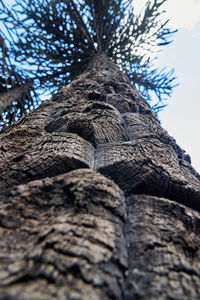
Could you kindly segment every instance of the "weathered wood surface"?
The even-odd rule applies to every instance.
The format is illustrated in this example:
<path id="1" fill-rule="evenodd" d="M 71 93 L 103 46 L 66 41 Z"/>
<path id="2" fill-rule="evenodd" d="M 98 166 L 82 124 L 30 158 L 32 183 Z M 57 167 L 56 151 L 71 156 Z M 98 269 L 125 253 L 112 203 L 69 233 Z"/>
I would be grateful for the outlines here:
<path id="1" fill-rule="evenodd" d="M 32 300 L 65 299 L 171 299 L 177 300 L 200 299 L 200 177 L 192 167 L 189 158 L 161 126 L 155 114 L 116 66 L 101 55 L 92 62 L 87 71 L 56 94 L 51 101 L 47 101 L 0 135 L 0 299 Z"/>

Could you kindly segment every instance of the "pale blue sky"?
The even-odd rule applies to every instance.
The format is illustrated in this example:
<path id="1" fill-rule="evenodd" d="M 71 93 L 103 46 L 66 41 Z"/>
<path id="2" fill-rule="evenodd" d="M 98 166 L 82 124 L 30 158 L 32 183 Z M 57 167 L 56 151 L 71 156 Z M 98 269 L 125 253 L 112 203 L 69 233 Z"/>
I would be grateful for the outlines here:
<path id="1" fill-rule="evenodd" d="M 174 68 L 179 86 L 174 89 L 172 96 L 168 102 L 168 106 L 163 111 L 159 113 L 159 118 L 163 127 L 175 138 L 177 142 L 191 157 L 193 167 L 200 173 L 200 96 L 199 89 L 200 91 L 200 0 L 168 0 L 162 8 L 165 9 L 167 18 L 170 18 L 170 26 L 178 31 L 173 37 L 174 42 L 168 46 L 164 48 L 162 52 L 158 55 L 157 65 L 160 67 Z M 139 10 L 143 7 L 147 0 L 133 0 L 134 5 L 136 5 L 136 9 Z"/>
<path id="2" fill-rule="evenodd" d="M 192 164 L 200 174 L 200 95 L 199 91 L 200 87 L 200 0 L 168 0 L 168 6 L 166 6 L 166 10 L 172 19 L 172 23 L 180 30 L 174 35 L 174 42 L 170 45 L 159 55 L 158 64 L 162 65 L 166 65 L 171 68 L 175 68 L 175 73 L 178 78 L 179 86 L 175 88 L 172 97 L 169 101 L 169 105 L 163 111 L 159 113 L 159 116 L 163 126 L 176 140 L 179 145 L 191 156 Z"/>
<path id="3" fill-rule="evenodd" d="M 179 86 L 175 88 L 172 97 L 169 101 L 169 105 L 163 111 L 158 114 L 164 128 L 168 130 L 169 134 L 173 136 L 181 147 L 191 156 L 192 164 L 200 174 L 200 91 L 200 21 L 191 32 L 186 29 L 182 29 L 176 34 L 174 42 L 160 56 L 158 62 L 175 68 L 175 74 L 178 76 Z"/>

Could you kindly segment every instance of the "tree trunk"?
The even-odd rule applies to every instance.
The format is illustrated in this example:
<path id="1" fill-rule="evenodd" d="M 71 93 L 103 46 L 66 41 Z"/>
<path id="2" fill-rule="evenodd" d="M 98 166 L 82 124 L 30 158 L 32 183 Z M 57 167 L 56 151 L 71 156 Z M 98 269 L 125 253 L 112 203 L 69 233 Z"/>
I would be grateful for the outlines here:
<path id="1" fill-rule="evenodd" d="M 25 96 L 25 95 L 33 84 L 33 82 L 28 82 L 24 84 L 19 86 L 12 89 L 10 89 L 6 92 L 4 92 L 0 93 L 0 114 L 1 114 L 12 105 L 13 102 L 21 99 L 21 98 Z"/>
<path id="2" fill-rule="evenodd" d="M 200 193 L 199 176 L 191 166 L 188 158 L 161 126 L 155 114 L 132 86 L 126 76 L 101 53 L 96 56 L 84 73 L 56 94 L 51 101 L 47 101 L 0 135 L 0 178 L 1 186 L 0 197 L 1 201 L 0 234 L 0 299 L 34 300 L 63 299 L 131 299 L 171 299 L 177 300 L 200 299 Z"/>

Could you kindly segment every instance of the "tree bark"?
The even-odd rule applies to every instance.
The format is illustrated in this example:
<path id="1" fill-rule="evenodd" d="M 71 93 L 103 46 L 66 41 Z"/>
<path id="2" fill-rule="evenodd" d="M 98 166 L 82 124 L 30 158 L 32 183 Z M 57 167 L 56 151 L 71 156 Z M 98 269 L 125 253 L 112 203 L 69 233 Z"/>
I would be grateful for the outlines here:
<path id="1" fill-rule="evenodd" d="M 47 101 L 0 135 L 0 204 L 0 299 L 24 300 L 71 299 L 164 299 L 179 300 L 200 299 L 200 177 L 192 167 L 188 158 L 176 143 L 161 126 L 155 114 L 147 103 L 140 96 L 124 74 L 102 54 L 98 54 L 84 73 L 56 94 L 51 101 Z"/>
<path id="2" fill-rule="evenodd" d="M 6 92 L 4 92 L 0 93 L 0 114 L 2 114 L 6 109 L 10 107 L 13 102 L 19 100 L 23 97 L 24 97 L 27 92 L 33 84 L 33 82 L 28 82 L 22 85 L 9 90 Z"/>

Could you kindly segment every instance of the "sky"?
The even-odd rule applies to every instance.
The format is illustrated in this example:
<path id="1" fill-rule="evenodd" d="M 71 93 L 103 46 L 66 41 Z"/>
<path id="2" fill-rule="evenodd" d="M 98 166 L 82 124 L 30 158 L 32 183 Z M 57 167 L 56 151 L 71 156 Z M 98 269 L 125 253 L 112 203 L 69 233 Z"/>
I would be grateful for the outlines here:
<path id="1" fill-rule="evenodd" d="M 176 139 L 177 144 L 189 154 L 191 158 L 193 167 L 200 173 L 200 95 L 199 91 L 200 87 L 200 0 L 168 0 L 163 8 L 165 9 L 167 18 L 170 18 L 170 27 L 174 29 L 178 29 L 178 31 L 173 38 L 173 43 L 163 48 L 163 50 L 158 56 L 157 63 L 159 67 L 167 66 L 168 69 L 174 68 L 176 77 L 179 84 L 173 91 L 172 96 L 168 102 L 168 106 L 162 111 L 158 115 L 162 125 L 168 132 L 172 136 Z M 146 0 L 134 0 L 134 4 L 138 10 L 145 4 Z"/>

